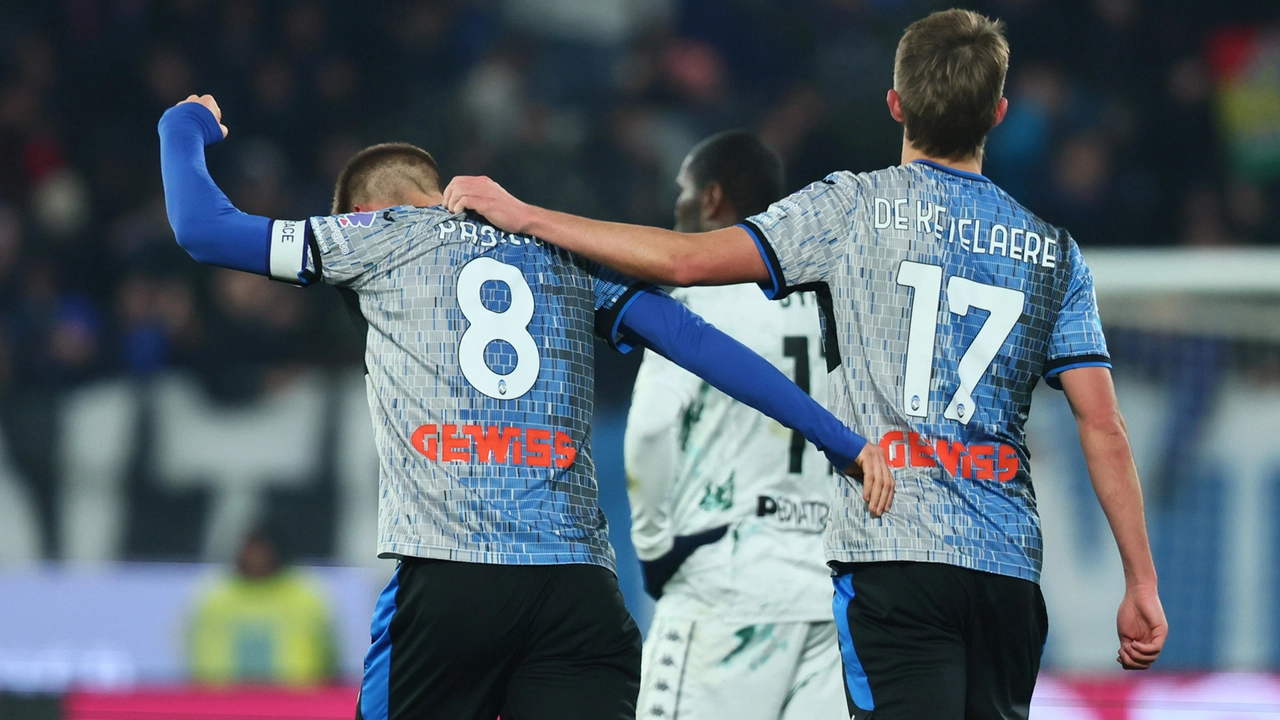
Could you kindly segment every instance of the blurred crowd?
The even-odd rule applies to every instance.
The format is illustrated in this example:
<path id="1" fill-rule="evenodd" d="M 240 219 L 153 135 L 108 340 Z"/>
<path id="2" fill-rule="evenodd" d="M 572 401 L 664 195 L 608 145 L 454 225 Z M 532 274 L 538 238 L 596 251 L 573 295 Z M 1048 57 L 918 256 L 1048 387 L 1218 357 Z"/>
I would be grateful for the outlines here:
<path id="1" fill-rule="evenodd" d="M 191 93 L 215 94 L 231 137 L 209 151 L 210 170 L 238 207 L 253 214 L 294 219 L 328 212 L 331 182 L 347 158 L 365 144 L 398 139 L 422 145 L 437 157 L 445 174 L 489 174 L 525 200 L 601 218 L 670 226 L 678 164 L 696 140 L 731 126 L 758 129 L 785 157 L 792 190 L 838 169 L 869 170 L 897 163 L 901 133 L 884 106 L 897 39 L 908 22 L 950 3 L 903 0 L 405 0 L 372 4 L 320 0 L 11 0 L 0 15 L 0 397 L 61 388 L 108 375 L 144 376 L 174 366 L 196 371 L 215 395 L 231 401 L 254 396 L 294 366 L 358 366 L 363 341 L 335 293 L 325 288 L 303 291 L 248 275 L 199 267 L 175 245 L 164 212 L 155 124 L 164 109 Z M 989 141 L 986 173 L 1046 219 L 1069 227 L 1083 246 L 1280 243 L 1280 10 L 1274 1 L 986 0 L 968 6 L 1006 19 L 1012 52 L 1009 117 Z"/>

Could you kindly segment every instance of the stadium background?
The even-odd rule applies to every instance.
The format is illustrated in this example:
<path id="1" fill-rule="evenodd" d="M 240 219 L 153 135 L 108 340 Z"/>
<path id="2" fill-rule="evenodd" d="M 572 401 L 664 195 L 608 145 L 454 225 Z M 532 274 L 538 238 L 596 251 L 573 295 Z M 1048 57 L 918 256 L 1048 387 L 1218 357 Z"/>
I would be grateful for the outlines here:
<path id="1" fill-rule="evenodd" d="M 224 718 L 302 703 L 313 717 L 349 717 L 374 595 L 391 570 L 373 557 L 377 477 L 359 362 L 363 339 L 332 289 L 298 290 L 255 277 L 197 266 L 175 245 L 163 212 L 155 124 L 163 109 L 193 92 L 217 96 L 232 136 L 210 152 L 211 171 L 243 211 L 293 219 L 327 212 L 331 182 L 347 157 L 367 143 L 402 139 L 430 149 L 446 174 L 489 174 L 527 201 L 606 219 L 670 226 L 678 164 L 697 139 L 730 126 L 756 129 L 785 156 L 790 190 L 840 169 L 869 170 L 897 163 L 901 131 L 884 108 L 896 40 L 908 22 L 949 3 L 909 0 L 424 0 L 386 3 L 102 0 L 8 1 L 0 14 L 0 717 L 137 717 L 147 702 L 169 714 L 223 703 Z M 1034 718 L 1280 716 L 1280 579 L 1276 509 L 1280 509 L 1280 259 L 1280 9 L 1274 1 L 989 0 L 965 6 L 1005 18 L 1012 48 L 1009 119 L 991 135 L 985 172 L 1045 219 L 1069 227 L 1096 269 L 1121 392 L 1148 498 L 1148 518 L 1172 634 L 1157 673 L 1141 677 L 1114 672 L 1114 611 L 1123 588 L 1117 555 L 1086 478 L 1066 403 L 1048 391 L 1040 393 L 1030 429 L 1047 544 L 1045 584 L 1052 625 Z M 224 580 L 247 532 L 260 527 L 328 610 L 338 657 L 326 690 L 274 690 L 268 669 L 248 689 L 207 695 L 191 677 L 194 609 Z M 643 628 L 648 612 L 628 540 L 620 440 L 636 361 L 599 348 L 596 453 L 624 590 Z M 1229 278 L 1253 272 L 1243 291 Z"/>

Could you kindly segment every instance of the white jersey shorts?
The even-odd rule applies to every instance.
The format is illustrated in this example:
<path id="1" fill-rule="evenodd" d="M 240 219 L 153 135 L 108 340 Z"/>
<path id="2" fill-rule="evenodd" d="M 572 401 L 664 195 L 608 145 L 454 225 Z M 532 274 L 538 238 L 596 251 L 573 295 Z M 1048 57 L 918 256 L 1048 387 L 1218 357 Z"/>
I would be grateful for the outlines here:
<path id="1" fill-rule="evenodd" d="M 643 651 L 641 688 L 636 708 L 639 720 L 848 720 L 837 631 L 833 621 L 746 624 L 713 618 L 693 619 L 665 615 L 660 600 Z"/>

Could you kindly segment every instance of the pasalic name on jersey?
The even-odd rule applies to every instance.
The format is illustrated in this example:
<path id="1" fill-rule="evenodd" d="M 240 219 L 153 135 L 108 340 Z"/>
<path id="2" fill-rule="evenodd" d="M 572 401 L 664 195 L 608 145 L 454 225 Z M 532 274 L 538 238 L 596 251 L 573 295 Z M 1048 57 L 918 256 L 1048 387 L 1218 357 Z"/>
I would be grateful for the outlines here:
<path id="1" fill-rule="evenodd" d="M 482 247 L 493 247 L 499 244 L 523 245 L 528 244 L 541 245 L 542 241 L 535 237 L 507 233 L 491 226 L 465 220 L 457 221 L 449 220 L 440 223 L 437 227 L 437 236 L 440 241 L 447 241 L 457 235 L 457 240 Z"/>
<path id="2" fill-rule="evenodd" d="M 997 255 L 1046 268 L 1057 267 L 1058 239 L 1021 227 L 1010 227 L 999 223 L 987 226 L 980 219 L 947 217 L 947 208 L 941 205 L 917 200 L 913 203 L 907 198 L 892 199 L 877 196 L 874 200 L 874 226 L 876 230 L 890 229 L 909 231 L 914 226 L 916 232 L 935 235 L 939 240 L 945 239 L 949 245 L 958 243 L 962 248 L 974 254 Z"/>

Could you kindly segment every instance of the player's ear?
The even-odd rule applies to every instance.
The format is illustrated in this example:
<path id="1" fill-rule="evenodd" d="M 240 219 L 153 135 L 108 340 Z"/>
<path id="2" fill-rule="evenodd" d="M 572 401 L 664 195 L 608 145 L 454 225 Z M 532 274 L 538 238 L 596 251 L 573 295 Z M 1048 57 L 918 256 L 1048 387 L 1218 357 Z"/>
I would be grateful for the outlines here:
<path id="1" fill-rule="evenodd" d="M 708 183 L 701 193 L 700 200 L 700 214 L 703 220 L 714 218 L 722 211 L 722 206 L 726 204 L 725 194 L 722 186 L 716 180 Z"/>
<path id="2" fill-rule="evenodd" d="M 1008 99 L 1003 96 L 998 103 L 995 110 L 993 127 L 998 125 L 1002 122 L 1006 115 L 1008 107 Z"/>
<path id="3" fill-rule="evenodd" d="M 353 212 L 357 213 L 366 211 L 366 207 L 361 204 L 353 204 Z"/>
<path id="4" fill-rule="evenodd" d="M 892 88 L 888 90 L 886 101 L 893 119 L 899 123 L 903 122 L 903 117 L 901 107 L 900 98 L 896 90 Z"/>

